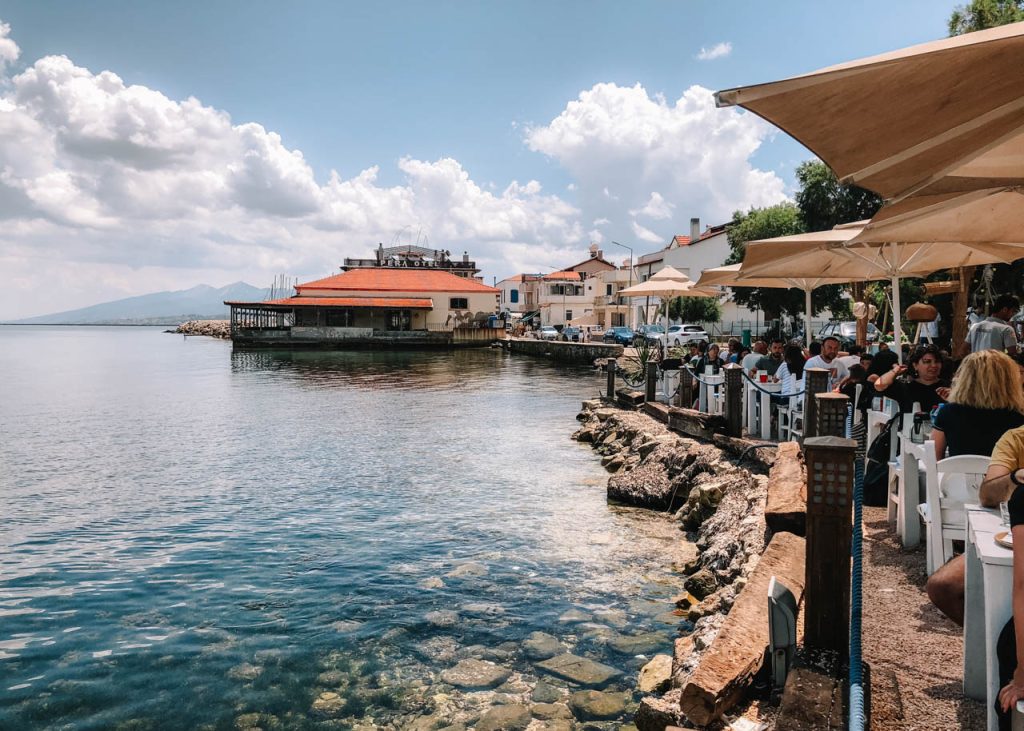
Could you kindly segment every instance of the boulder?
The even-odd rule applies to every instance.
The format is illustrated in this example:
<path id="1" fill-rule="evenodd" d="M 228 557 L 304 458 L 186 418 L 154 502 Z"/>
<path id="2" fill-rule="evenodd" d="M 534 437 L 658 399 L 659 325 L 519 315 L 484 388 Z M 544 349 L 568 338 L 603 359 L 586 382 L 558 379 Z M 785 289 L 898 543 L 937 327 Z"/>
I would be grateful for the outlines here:
<path id="1" fill-rule="evenodd" d="M 567 653 L 537 663 L 537 667 L 555 676 L 586 687 L 601 687 L 622 674 L 618 669 L 597 662 L 586 658 Z"/>
<path id="2" fill-rule="evenodd" d="M 570 709 L 565 703 L 536 703 L 531 706 L 531 712 L 533 717 L 544 720 L 563 719 L 569 719 L 573 717 Z"/>
<path id="3" fill-rule="evenodd" d="M 445 670 L 441 673 L 442 680 L 451 685 L 463 688 L 493 688 L 505 682 L 511 675 L 511 671 L 488 661 L 470 658 L 461 661 L 453 667 Z"/>
<path id="4" fill-rule="evenodd" d="M 671 680 L 672 674 L 673 656 L 665 654 L 658 654 L 642 668 L 639 674 L 637 685 L 638 690 L 644 693 L 660 693 L 667 689 Z"/>
<path id="5" fill-rule="evenodd" d="M 636 635 L 617 635 L 609 641 L 608 645 L 618 652 L 629 655 L 649 654 L 668 645 L 668 639 L 660 633 L 649 632 Z"/>
<path id="6" fill-rule="evenodd" d="M 636 711 L 633 721 L 639 731 L 662 731 L 681 724 L 681 716 L 678 703 L 678 691 L 673 691 L 663 697 L 647 696 L 642 699 Z"/>
<path id="7" fill-rule="evenodd" d="M 716 578 L 712 572 L 706 569 L 701 569 L 687 578 L 683 585 L 687 592 L 699 600 L 702 600 L 717 590 L 718 586 Z"/>
<path id="8" fill-rule="evenodd" d="M 582 690 L 574 693 L 570 696 L 569 705 L 578 719 L 583 720 L 604 720 L 617 718 L 623 714 L 630 699 L 630 694 L 626 692 L 604 692 L 593 690 Z"/>
<path id="9" fill-rule="evenodd" d="M 542 704 L 550 704 L 561 700 L 563 696 L 563 692 L 558 688 L 550 684 L 543 681 L 539 681 L 534 688 L 531 698 L 535 703 Z"/>

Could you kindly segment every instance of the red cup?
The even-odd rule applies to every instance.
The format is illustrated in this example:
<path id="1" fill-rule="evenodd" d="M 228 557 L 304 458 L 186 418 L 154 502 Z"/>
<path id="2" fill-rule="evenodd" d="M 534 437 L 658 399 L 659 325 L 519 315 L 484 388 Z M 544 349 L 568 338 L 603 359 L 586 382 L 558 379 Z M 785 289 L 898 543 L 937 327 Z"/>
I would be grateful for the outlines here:
<path id="1" fill-rule="evenodd" d="M 767 383 L 768 381 L 768 374 L 766 373 L 763 373 L 759 374 L 759 379 L 760 383 Z"/>

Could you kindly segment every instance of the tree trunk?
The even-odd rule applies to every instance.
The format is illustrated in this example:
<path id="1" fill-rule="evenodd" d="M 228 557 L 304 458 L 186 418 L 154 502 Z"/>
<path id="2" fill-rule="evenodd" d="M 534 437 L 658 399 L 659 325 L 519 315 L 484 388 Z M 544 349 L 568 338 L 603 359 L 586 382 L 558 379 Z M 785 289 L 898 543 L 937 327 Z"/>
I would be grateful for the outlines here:
<path id="1" fill-rule="evenodd" d="M 958 271 L 959 287 L 954 296 L 952 318 L 952 326 L 951 353 L 957 356 L 963 348 L 966 341 L 968 328 L 967 313 L 970 286 L 974 276 L 975 267 L 960 267 Z"/>

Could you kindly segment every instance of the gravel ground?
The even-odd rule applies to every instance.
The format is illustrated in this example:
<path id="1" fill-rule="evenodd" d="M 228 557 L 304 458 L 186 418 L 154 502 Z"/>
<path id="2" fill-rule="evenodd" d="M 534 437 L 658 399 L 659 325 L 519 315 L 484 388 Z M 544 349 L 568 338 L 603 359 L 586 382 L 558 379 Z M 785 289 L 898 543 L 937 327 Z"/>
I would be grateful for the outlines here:
<path id="1" fill-rule="evenodd" d="M 885 508 L 866 508 L 864 512 L 864 576 L 863 653 L 878 681 L 887 669 L 895 673 L 903 708 L 903 724 L 890 720 L 883 725 L 886 731 L 912 730 L 984 729 L 985 711 L 982 703 L 964 698 L 962 690 L 963 631 L 938 611 L 929 601 L 924 590 L 926 576 L 924 546 L 911 550 L 902 549 L 895 534 L 886 523 Z M 878 708 L 879 714 L 891 718 L 891 709 Z M 885 694 L 876 691 L 875 697 L 881 701 Z"/>

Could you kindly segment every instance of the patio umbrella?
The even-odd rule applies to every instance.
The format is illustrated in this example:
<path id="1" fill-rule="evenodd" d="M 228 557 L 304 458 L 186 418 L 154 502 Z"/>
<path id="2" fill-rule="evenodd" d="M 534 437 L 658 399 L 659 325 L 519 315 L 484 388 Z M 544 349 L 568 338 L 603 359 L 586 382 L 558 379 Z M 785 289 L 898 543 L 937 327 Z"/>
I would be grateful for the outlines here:
<path id="1" fill-rule="evenodd" d="M 831 284 L 843 284 L 852 280 L 844 277 L 798 276 L 762 277 L 753 276 L 741 277 L 741 263 L 704 270 L 696 285 L 700 287 L 716 286 L 729 287 L 735 286 L 786 289 L 795 288 L 803 290 L 805 294 L 805 340 L 809 347 L 811 340 L 811 292 L 818 287 Z"/>
<path id="2" fill-rule="evenodd" d="M 1024 78 L 1019 71 L 1024 65 L 1024 23 L 1016 23 L 915 46 L 827 68 L 795 78 L 720 91 L 715 95 L 719 106 L 740 105 L 786 131 L 828 164 L 842 182 L 866 187 L 891 202 L 913 196 L 950 196 L 971 191 L 1002 188 L 1024 184 Z"/>
<path id="3" fill-rule="evenodd" d="M 665 329 L 667 334 L 669 316 L 667 302 L 671 299 L 677 297 L 714 297 L 718 294 L 715 290 L 699 287 L 685 274 L 672 267 L 664 267 L 644 282 L 618 291 L 619 296 L 636 297 L 656 296 L 666 303 L 665 312 Z"/>

